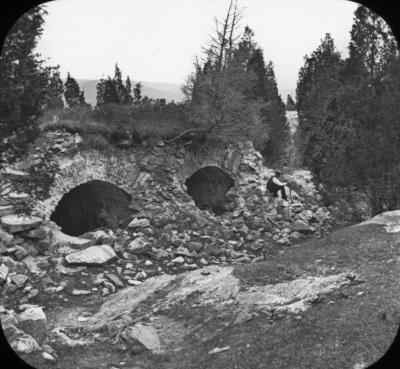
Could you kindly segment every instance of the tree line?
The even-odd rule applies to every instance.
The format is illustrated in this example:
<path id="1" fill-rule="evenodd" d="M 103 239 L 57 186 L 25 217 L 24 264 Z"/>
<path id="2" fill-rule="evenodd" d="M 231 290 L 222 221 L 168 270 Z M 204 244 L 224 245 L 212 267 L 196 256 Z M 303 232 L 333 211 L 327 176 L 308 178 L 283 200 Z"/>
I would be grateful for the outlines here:
<path id="1" fill-rule="evenodd" d="M 186 99 L 188 114 L 194 129 L 198 130 L 204 137 L 224 141 L 251 140 L 270 162 L 276 162 L 283 153 L 288 137 L 288 127 L 285 116 L 285 106 L 278 92 L 273 63 L 265 61 L 263 51 L 256 42 L 254 33 L 249 26 L 244 27 L 243 33 L 239 34 L 239 24 L 243 13 L 238 9 L 237 2 L 232 0 L 222 21 L 216 20 L 216 28 L 209 45 L 203 48 L 203 55 L 195 61 L 195 71 L 189 76 L 183 89 Z"/>
<path id="2" fill-rule="evenodd" d="M 94 112 L 98 116 L 112 112 L 118 113 L 118 105 L 126 113 L 135 117 L 139 115 L 147 116 L 169 112 L 185 120 L 185 128 L 190 127 L 191 137 L 209 140 L 217 139 L 227 142 L 250 139 L 270 160 L 279 158 L 280 151 L 284 147 L 288 130 L 285 118 L 285 106 L 278 91 L 272 62 L 265 62 L 262 49 L 256 44 L 254 33 L 247 25 L 239 35 L 239 22 L 242 17 L 235 0 L 231 0 L 226 15 L 222 21 L 216 20 L 216 29 L 209 46 L 205 47 L 203 55 L 197 59 L 193 72 L 188 78 L 183 88 L 186 99 L 180 103 L 166 103 L 165 99 L 152 100 L 142 94 L 142 86 L 139 82 L 133 87 L 129 76 L 123 82 L 121 70 L 116 64 L 114 76 L 99 80 L 97 87 L 97 102 Z M 22 152 L 27 142 L 31 141 L 38 134 L 37 119 L 45 111 L 53 109 L 91 109 L 85 101 L 84 93 L 77 82 L 69 73 L 64 84 L 60 76 L 59 67 L 48 67 L 34 50 L 43 30 L 44 18 L 46 11 L 44 6 L 38 6 L 23 15 L 14 25 L 7 37 L 0 59 L 0 121 L 1 137 L 12 137 L 1 142 L 1 150 L 12 150 L 17 154 Z M 186 132 L 176 132 L 178 137 L 184 137 Z"/>
<path id="3" fill-rule="evenodd" d="M 337 50 L 330 34 L 326 35 L 317 49 L 310 55 L 305 55 L 304 64 L 299 73 L 296 96 L 299 119 L 299 130 L 300 144 L 304 152 L 303 164 L 311 168 L 317 178 L 325 187 L 330 198 L 342 197 L 356 191 L 360 191 L 368 197 L 374 214 L 390 209 L 397 209 L 400 203 L 400 57 L 395 38 L 385 21 L 372 11 L 364 6 L 360 6 L 355 10 L 348 57 L 343 59 Z"/>

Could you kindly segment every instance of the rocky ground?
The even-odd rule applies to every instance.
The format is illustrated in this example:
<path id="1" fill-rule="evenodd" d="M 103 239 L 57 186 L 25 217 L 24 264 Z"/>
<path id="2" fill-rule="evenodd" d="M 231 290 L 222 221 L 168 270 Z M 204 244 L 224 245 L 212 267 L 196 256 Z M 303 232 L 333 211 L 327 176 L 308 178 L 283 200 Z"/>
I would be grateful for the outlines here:
<path id="1" fill-rule="evenodd" d="M 307 241 L 290 247 L 278 245 L 265 250 L 266 261 L 233 265 L 211 265 L 180 273 L 167 272 L 151 277 L 151 265 L 138 269 L 136 263 L 114 256 L 112 249 L 104 246 L 91 246 L 84 248 L 99 247 L 104 251 L 97 253 L 97 265 L 77 266 L 83 259 L 82 250 L 78 261 L 72 252 L 66 257 L 65 264 L 37 257 L 32 265 L 29 260 L 17 261 L 9 256 L 2 256 L 1 274 L 4 281 L 1 314 L 3 330 L 12 348 L 29 364 L 42 368 L 197 368 L 288 368 L 362 368 L 379 358 L 390 345 L 400 321 L 399 300 L 397 294 L 399 272 L 399 241 L 400 215 L 397 211 L 333 233 L 324 239 Z"/>
<path id="2" fill-rule="evenodd" d="M 375 347 L 364 354 L 357 348 L 359 355 L 346 366 L 339 354 L 343 344 L 349 345 L 349 337 L 338 337 L 336 330 L 356 317 L 356 308 L 361 311 L 367 288 L 378 293 L 381 276 L 378 272 L 382 265 L 390 269 L 388 278 L 396 277 L 398 214 L 393 214 L 393 218 L 379 218 L 380 226 L 368 224 L 331 233 L 334 222 L 332 210 L 324 207 L 307 170 L 289 170 L 285 174 L 292 187 L 290 204 L 274 201 L 265 192 L 265 183 L 272 170 L 263 166 L 261 156 L 250 147 L 245 147 L 237 186 L 227 193 L 227 211 L 220 216 L 198 208 L 179 184 L 172 168 L 167 182 L 150 168 L 148 184 L 136 189 L 132 199 L 132 217 L 124 224 L 112 229 L 103 227 L 76 237 L 65 235 L 56 224 L 35 213 L 23 216 L 14 214 L 18 203 L 30 198 L 29 194 L 13 193 L 1 198 L 0 209 L 0 311 L 3 330 L 11 347 L 26 361 L 37 367 L 75 368 L 250 368 L 325 367 L 320 356 L 327 355 L 338 361 L 331 368 L 349 368 L 378 358 L 391 341 L 378 336 Z M 76 149 L 76 138 L 66 133 L 51 133 L 50 139 L 31 149 L 37 154 L 18 166 L 6 168 L 4 176 L 11 179 L 26 175 L 25 170 L 38 160 L 46 149 L 54 152 L 60 162 L 70 163 L 69 157 L 58 157 Z M 386 293 L 365 301 L 366 312 L 379 299 L 386 299 Z M 164 143 L 159 143 L 151 150 L 164 158 Z M 329 335 L 330 318 L 335 319 L 334 338 Z M 292 345 L 301 340 L 301 350 L 297 353 Z M 367 242 L 367 236 L 375 237 L 376 243 Z M 393 307 L 389 315 L 397 309 L 390 299 L 389 305 Z M 358 317 L 370 319 L 369 313 Z M 375 254 L 377 263 L 370 263 Z M 378 228 L 386 226 L 383 234 Z M 318 335 L 319 328 L 326 336 Z M 318 318 L 323 324 L 318 328 Z M 393 287 L 390 280 L 388 291 Z M 309 350 L 316 345 L 318 350 Z"/>

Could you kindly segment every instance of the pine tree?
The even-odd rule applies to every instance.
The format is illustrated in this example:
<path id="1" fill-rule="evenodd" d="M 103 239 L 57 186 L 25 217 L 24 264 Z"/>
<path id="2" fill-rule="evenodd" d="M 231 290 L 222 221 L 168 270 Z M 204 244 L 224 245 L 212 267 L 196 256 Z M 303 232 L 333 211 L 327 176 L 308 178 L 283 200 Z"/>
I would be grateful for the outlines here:
<path id="1" fill-rule="evenodd" d="M 100 106 L 110 104 L 116 104 L 120 105 L 132 103 L 133 99 L 131 95 L 132 90 L 131 81 L 128 75 L 126 79 L 126 83 L 124 86 L 122 79 L 122 74 L 117 64 L 115 66 L 114 78 L 109 77 L 106 79 L 101 79 L 97 85 L 97 101 L 96 106 Z"/>
<path id="2" fill-rule="evenodd" d="M 383 19 L 370 9 L 364 6 L 359 6 L 354 13 L 354 23 L 351 32 L 351 37 L 350 48 L 353 52 L 357 52 L 364 64 L 366 69 L 369 74 L 371 79 L 378 77 L 382 74 L 388 62 L 388 58 L 396 51 L 396 42 L 390 29 L 387 24 Z"/>
<path id="3" fill-rule="evenodd" d="M 50 69 L 44 67 L 44 63 L 38 54 L 34 52 L 37 43 L 43 31 L 44 17 L 47 14 L 43 6 L 37 6 L 24 14 L 15 22 L 4 41 L 0 56 L 0 138 L 0 153 L 10 149 L 17 155 L 25 149 L 27 142 L 33 139 L 38 131 L 35 122 L 46 102 L 50 76 Z"/>
<path id="4" fill-rule="evenodd" d="M 66 102 L 69 108 L 74 107 L 78 105 L 85 104 L 83 91 L 81 91 L 79 86 L 75 79 L 69 75 L 71 74 L 69 73 L 68 72 L 66 81 L 64 87 L 64 94 Z"/>
<path id="5" fill-rule="evenodd" d="M 141 101 L 142 97 L 142 85 L 139 81 L 137 84 L 136 82 L 134 89 L 133 88 L 133 93 L 134 97 L 133 98 L 135 103 L 137 103 Z"/>
<path id="6" fill-rule="evenodd" d="M 268 95 L 267 91 L 268 87 L 267 76 L 267 71 L 262 50 L 259 48 L 255 48 L 252 53 L 247 63 L 248 70 L 253 72 L 256 77 L 253 85 L 252 92 L 254 97 L 263 99 L 268 101 Z"/>
<path id="7" fill-rule="evenodd" d="M 265 68 L 265 98 L 266 104 L 262 110 L 262 115 L 268 124 L 269 138 L 267 144 L 264 148 L 263 153 L 270 163 L 277 163 L 284 164 L 283 157 L 287 147 L 289 135 L 289 128 L 285 113 L 285 106 L 279 94 L 272 61 L 270 61 Z"/>
<path id="8" fill-rule="evenodd" d="M 286 110 L 291 111 L 297 110 L 296 109 L 296 105 L 291 95 L 289 94 L 287 95 L 286 106 Z"/>
<path id="9" fill-rule="evenodd" d="M 125 99 L 124 103 L 131 104 L 133 102 L 132 93 L 132 87 L 131 82 L 129 76 L 127 76 L 125 85 L 126 95 L 126 101 Z"/>
<path id="10" fill-rule="evenodd" d="M 109 77 L 105 80 L 104 98 L 105 104 L 119 104 L 120 102 L 119 96 L 118 94 L 117 87 L 114 80 Z"/>
<path id="11" fill-rule="evenodd" d="M 63 94 L 64 92 L 64 86 L 60 76 L 59 67 L 57 66 L 56 68 L 52 68 L 52 70 L 49 82 L 48 91 L 47 105 L 47 109 L 57 109 L 64 108 Z"/>
<path id="12" fill-rule="evenodd" d="M 322 119 L 327 100 L 337 89 L 340 85 L 340 73 L 343 62 L 335 47 L 334 42 L 330 34 L 326 34 L 319 47 L 310 56 L 306 56 L 304 66 L 300 69 L 296 92 L 296 98 L 299 115 L 299 132 L 304 150 L 304 165 L 318 166 L 317 162 L 323 160 L 319 149 L 321 140 L 327 139 L 322 129 Z"/>
<path id="13" fill-rule="evenodd" d="M 122 81 L 122 74 L 117 64 L 115 66 L 115 70 L 113 80 L 114 86 L 116 93 L 118 101 L 117 103 L 119 104 L 123 104 L 128 100 L 127 93 L 126 89 Z"/>
<path id="14" fill-rule="evenodd" d="M 323 182 L 332 195 L 338 192 L 340 196 L 355 189 L 364 193 L 369 199 L 374 214 L 389 209 L 396 209 L 400 204 L 399 192 L 400 187 L 400 130 L 397 123 L 400 118 L 400 109 L 398 103 L 400 96 L 400 63 L 398 50 L 394 47 L 395 41 L 385 22 L 369 9 L 359 6 L 355 12 L 349 47 L 349 57 L 343 62 L 334 53 L 333 42 L 325 38 L 325 45 L 305 59 L 305 65 L 300 72 L 297 93 L 300 118 L 300 129 L 308 134 L 305 154 L 306 160 L 319 181 Z"/>
<path id="15" fill-rule="evenodd" d="M 102 78 L 101 78 L 96 87 L 96 105 L 97 107 L 101 106 L 105 104 L 105 80 Z"/>

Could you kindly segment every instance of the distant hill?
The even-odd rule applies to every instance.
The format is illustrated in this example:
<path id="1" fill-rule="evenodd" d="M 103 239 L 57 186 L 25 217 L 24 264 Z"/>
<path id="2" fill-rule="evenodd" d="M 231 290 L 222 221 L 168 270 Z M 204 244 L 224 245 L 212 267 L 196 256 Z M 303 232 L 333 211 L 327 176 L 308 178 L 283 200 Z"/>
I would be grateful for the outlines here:
<path id="1" fill-rule="evenodd" d="M 181 86 L 177 84 L 170 83 L 152 82 L 145 82 L 140 81 L 143 84 L 142 93 L 143 96 L 147 96 L 154 99 L 165 98 L 168 102 L 172 100 L 176 102 L 180 101 L 185 97 L 181 91 Z M 92 105 L 96 105 L 96 87 L 99 81 L 99 80 L 76 79 L 76 80 L 80 86 L 80 88 L 84 90 L 86 102 Z M 132 83 L 133 87 L 139 81 L 133 81 Z"/>

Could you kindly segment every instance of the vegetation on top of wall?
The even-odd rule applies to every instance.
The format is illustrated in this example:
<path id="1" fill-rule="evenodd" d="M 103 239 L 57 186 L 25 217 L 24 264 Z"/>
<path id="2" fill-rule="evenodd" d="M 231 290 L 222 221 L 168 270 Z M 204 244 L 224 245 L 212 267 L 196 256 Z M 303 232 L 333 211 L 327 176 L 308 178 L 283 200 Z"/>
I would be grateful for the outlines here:
<path id="1" fill-rule="evenodd" d="M 101 149 L 124 141 L 139 142 L 143 140 L 162 139 L 168 142 L 179 140 L 191 140 L 197 142 L 219 141 L 223 143 L 234 143 L 239 141 L 250 140 L 271 162 L 278 161 L 286 146 L 288 135 L 288 127 L 285 116 L 285 106 L 278 92 L 273 63 L 265 61 L 263 51 L 257 44 L 254 38 L 254 33 L 247 25 L 239 35 L 239 22 L 241 15 L 235 0 L 231 0 L 225 18 L 221 23 L 223 30 L 217 29 L 210 46 L 204 48 L 204 60 L 198 59 L 195 65 L 195 71 L 189 76 L 183 89 L 187 99 L 180 103 L 166 103 L 165 99 L 152 100 L 142 95 L 140 82 L 132 87 L 129 75 L 124 82 L 121 70 L 116 63 L 114 75 L 101 80 L 97 86 L 97 103 L 94 109 L 85 104 L 83 94 L 75 84 L 73 78 L 69 76 L 70 84 L 74 88 L 64 89 L 64 97 L 67 101 L 68 108 L 52 109 L 44 113 L 40 119 L 39 126 L 42 131 L 61 129 L 74 133 L 78 133 L 83 136 L 83 146 Z M 55 84 L 59 87 L 59 79 Z"/>
<path id="2" fill-rule="evenodd" d="M 183 130 L 190 128 L 186 115 L 184 105 L 172 103 L 167 104 L 161 103 L 146 102 L 138 105 L 128 104 L 121 105 L 117 104 L 106 104 L 94 109 L 86 105 L 80 105 L 72 108 L 47 111 L 39 120 L 39 127 L 42 131 L 57 130 L 64 130 L 71 133 L 78 133 L 83 137 L 84 141 L 94 137 L 94 135 L 103 137 L 107 142 L 113 144 L 122 139 L 127 139 L 137 142 L 151 138 L 168 140 L 176 136 Z"/>

